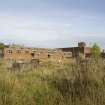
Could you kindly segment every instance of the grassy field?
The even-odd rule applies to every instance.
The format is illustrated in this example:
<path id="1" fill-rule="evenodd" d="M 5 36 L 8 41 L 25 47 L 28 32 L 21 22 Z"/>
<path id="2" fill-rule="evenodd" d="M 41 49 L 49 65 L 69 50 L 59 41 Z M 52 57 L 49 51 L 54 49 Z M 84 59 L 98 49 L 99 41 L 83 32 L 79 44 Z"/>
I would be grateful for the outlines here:
<path id="1" fill-rule="evenodd" d="M 97 62 L 93 60 L 85 64 L 78 64 L 72 63 L 69 61 L 65 61 L 62 63 L 57 63 L 53 61 L 46 61 L 40 64 L 40 65 L 37 69 L 26 71 L 28 72 L 9 72 L 5 69 L 5 65 L 1 65 L 0 68 L 0 105 L 105 105 L 105 62 L 102 60 L 98 60 Z"/>

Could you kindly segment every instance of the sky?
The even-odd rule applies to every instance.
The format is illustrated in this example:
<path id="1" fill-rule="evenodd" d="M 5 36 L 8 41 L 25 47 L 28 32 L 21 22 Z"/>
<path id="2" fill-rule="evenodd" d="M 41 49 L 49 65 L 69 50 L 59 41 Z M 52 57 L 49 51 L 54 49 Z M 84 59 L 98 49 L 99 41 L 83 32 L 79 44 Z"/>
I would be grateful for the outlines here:
<path id="1" fill-rule="evenodd" d="M 0 0 L 0 41 L 9 44 L 15 43 L 18 44 L 23 44 L 28 46 L 39 47 L 47 47 L 51 48 L 62 47 L 67 47 L 76 46 L 78 42 L 83 41 L 84 41 L 90 46 L 95 42 L 99 44 L 101 47 L 105 48 L 105 40 L 104 42 L 105 36 L 105 0 Z"/>

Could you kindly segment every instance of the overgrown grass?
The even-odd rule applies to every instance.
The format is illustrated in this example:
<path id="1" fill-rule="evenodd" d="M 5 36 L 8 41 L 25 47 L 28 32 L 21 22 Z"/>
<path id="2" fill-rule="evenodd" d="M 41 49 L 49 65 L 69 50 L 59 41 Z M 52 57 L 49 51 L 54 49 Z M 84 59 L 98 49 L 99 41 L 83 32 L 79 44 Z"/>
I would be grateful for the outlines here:
<path id="1" fill-rule="evenodd" d="M 9 72 L 2 66 L 1 65 L 0 74 L 0 105 L 105 105 L 105 62 L 101 59 L 97 62 L 93 60 L 87 63 L 81 64 L 70 63 L 69 61 L 66 61 L 61 64 L 59 63 L 48 61 L 41 63 L 39 67 L 37 69 L 26 72 Z"/>

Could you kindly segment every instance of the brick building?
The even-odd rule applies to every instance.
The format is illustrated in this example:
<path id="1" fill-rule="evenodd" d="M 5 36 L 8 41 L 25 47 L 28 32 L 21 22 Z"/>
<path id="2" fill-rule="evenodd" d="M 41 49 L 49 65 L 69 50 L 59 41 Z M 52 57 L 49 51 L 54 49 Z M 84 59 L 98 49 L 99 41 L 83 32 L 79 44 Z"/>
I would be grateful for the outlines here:
<path id="1" fill-rule="evenodd" d="M 34 48 L 20 47 L 16 47 L 6 46 L 3 50 L 3 60 L 6 61 L 31 61 L 33 59 L 51 59 L 49 58 L 54 59 L 60 59 L 64 57 L 64 53 L 60 50 L 56 49 L 50 49 L 38 48 Z"/>
<path id="2" fill-rule="evenodd" d="M 90 47 L 86 47 L 86 44 L 84 42 L 80 42 L 80 44 L 79 42 L 77 47 L 73 47 L 63 48 L 59 48 L 64 52 L 72 52 L 72 57 L 79 57 L 80 55 L 80 54 L 84 56 L 84 58 L 92 56 L 91 55 L 91 48 Z"/>
<path id="3" fill-rule="evenodd" d="M 50 59 L 50 58 L 55 60 L 64 59 L 66 58 L 69 59 L 73 57 L 79 57 L 81 53 L 84 57 L 89 57 L 91 54 L 91 49 L 90 47 L 86 47 L 86 44 L 83 42 L 80 43 L 78 43 L 78 47 L 61 48 L 54 49 L 38 48 L 30 48 L 22 46 L 5 46 L 3 50 L 2 48 L 0 51 L 0 58 L 4 60 L 5 61 L 29 61 L 33 59 Z"/>
<path id="4" fill-rule="evenodd" d="M 27 59 L 27 61 L 31 59 L 32 58 L 30 53 L 31 53 L 30 49 L 23 48 L 25 49 L 21 48 L 17 48 L 7 47 L 5 48 L 4 49 L 4 61 L 10 61 L 8 60 L 19 61 L 24 61 L 22 60 L 26 61 Z"/>

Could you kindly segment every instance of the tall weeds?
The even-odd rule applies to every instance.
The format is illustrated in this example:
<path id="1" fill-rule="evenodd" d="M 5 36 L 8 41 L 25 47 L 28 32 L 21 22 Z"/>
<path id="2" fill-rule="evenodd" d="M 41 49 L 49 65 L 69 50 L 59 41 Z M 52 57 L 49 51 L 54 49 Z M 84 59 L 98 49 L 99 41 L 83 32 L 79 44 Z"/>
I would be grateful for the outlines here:
<path id="1" fill-rule="evenodd" d="M 45 62 L 40 65 L 37 69 L 32 71 L 26 72 L 9 73 L 7 70 L 0 70 L 0 105 L 105 105 L 105 62 L 101 59 L 97 61 L 92 60 L 88 62 L 84 63 L 76 64 L 77 63 L 64 62 L 61 64 L 54 62 Z"/>

